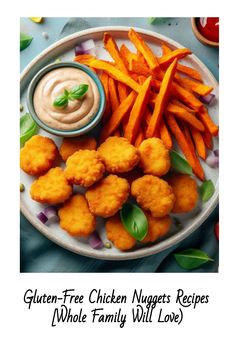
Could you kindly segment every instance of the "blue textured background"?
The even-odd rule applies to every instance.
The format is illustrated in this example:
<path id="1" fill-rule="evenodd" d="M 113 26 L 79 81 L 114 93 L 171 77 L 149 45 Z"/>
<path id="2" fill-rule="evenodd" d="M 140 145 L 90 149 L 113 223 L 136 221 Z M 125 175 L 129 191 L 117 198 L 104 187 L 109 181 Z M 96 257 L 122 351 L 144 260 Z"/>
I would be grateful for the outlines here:
<path id="1" fill-rule="evenodd" d="M 198 248 L 207 252 L 215 261 L 210 262 L 191 272 L 217 272 L 218 268 L 218 243 L 215 238 L 214 233 L 214 225 L 218 218 L 218 207 L 215 210 L 202 226 L 184 241 L 169 249 L 156 255 L 136 260 L 119 262 L 115 261 L 104 261 L 96 260 L 74 254 L 61 248 L 50 241 L 41 234 L 21 215 L 20 261 L 20 271 L 23 272 L 186 272 L 177 265 L 172 254 L 174 250 L 183 250 L 189 248 Z M 150 25 L 147 18 L 74 18 L 72 22 L 74 24 L 68 28 L 61 34 L 62 29 L 70 18 L 46 18 L 43 24 L 35 24 L 27 18 L 21 18 L 21 31 L 31 35 L 34 39 L 29 47 L 20 53 L 20 67 L 22 71 L 28 63 L 43 50 L 62 37 L 74 32 L 91 27 L 114 25 L 119 25 L 139 27 L 158 32 L 179 42 L 183 45 L 191 49 L 207 66 L 218 80 L 219 54 L 218 49 L 204 46 L 195 38 L 192 32 L 190 18 L 159 18 L 154 25 Z M 46 40 L 42 34 L 44 31 L 50 36 Z"/>

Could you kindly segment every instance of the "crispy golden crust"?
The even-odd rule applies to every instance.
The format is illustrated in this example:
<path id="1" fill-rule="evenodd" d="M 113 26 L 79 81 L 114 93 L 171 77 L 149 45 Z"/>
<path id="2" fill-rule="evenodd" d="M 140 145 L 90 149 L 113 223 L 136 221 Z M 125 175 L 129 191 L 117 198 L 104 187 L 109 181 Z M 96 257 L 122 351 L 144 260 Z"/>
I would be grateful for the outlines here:
<path id="1" fill-rule="evenodd" d="M 97 151 L 93 150 L 79 150 L 72 155 L 67 159 L 66 164 L 65 175 L 69 182 L 85 187 L 89 187 L 100 179 L 101 179 L 105 171 L 105 167 L 103 163 L 103 159 L 102 158 Z"/>
<path id="2" fill-rule="evenodd" d="M 134 247 L 136 243 L 136 240 L 127 232 L 123 226 L 121 221 L 119 215 L 116 215 L 107 220 L 107 221 L 105 225 L 107 237 L 115 246 L 117 248 L 123 251 L 129 250 L 130 249 Z"/>
<path id="3" fill-rule="evenodd" d="M 44 175 L 35 180 L 31 186 L 30 192 L 32 199 L 38 202 L 42 203 L 55 204 L 62 203 L 68 199 L 72 193 L 72 187 L 69 183 L 65 177 L 64 172 L 60 167 L 56 167 L 51 169 Z"/>
<path id="4" fill-rule="evenodd" d="M 65 230 L 72 236 L 76 236 L 85 237 L 89 236 L 95 229 L 95 217 L 91 213 L 88 207 L 87 201 L 83 195 L 78 194 L 70 197 L 59 210 L 58 213 L 60 220 L 60 226 Z"/>
<path id="5" fill-rule="evenodd" d="M 145 174 L 151 174 L 159 177 L 165 175 L 169 170 L 171 166 L 169 151 L 160 139 L 153 137 L 155 138 L 150 138 L 145 140 L 141 143 L 139 147 L 140 155 L 140 166 Z"/>
<path id="6" fill-rule="evenodd" d="M 123 204 L 128 198 L 130 189 L 129 184 L 126 180 L 115 175 L 109 175 L 88 189 L 85 195 L 89 205 L 90 211 L 95 215 L 100 216 L 106 218 L 112 216 L 121 208 Z"/>
<path id="7" fill-rule="evenodd" d="M 129 142 L 127 138 L 113 136 L 108 138 L 104 143 L 102 143 L 98 149 L 98 151 L 103 158 L 106 166 L 106 170 L 111 173 L 118 173 L 127 172 L 131 170 L 139 163 L 140 157 L 139 151 L 132 145 Z"/>
<path id="8" fill-rule="evenodd" d="M 90 137 L 80 137 L 76 138 L 64 138 L 61 146 L 59 151 L 62 158 L 65 161 L 72 155 L 77 151 L 82 150 L 96 150 L 97 146 L 96 140 L 94 138 Z"/>
<path id="9" fill-rule="evenodd" d="M 145 210 L 149 210 L 153 217 L 163 217 L 170 213 L 173 207 L 175 199 L 171 186 L 167 182 L 163 180 L 158 177 L 150 175 L 146 175 L 137 179 L 132 183 L 131 188 L 131 193 L 136 199 L 138 204 Z"/>
<path id="10" fill-rule="evenodd" d="M 173 174 L 173 175 L 167 178 L 168 183 L 170 184 L 172 188 L 176 198 L 172 212 L 177 213 L 185 213 L 190 211 L 196 207 L 198 200 L 198 195 L 197 184 L 195 180 L 191 177 L 187 175 L 181 174 Z"/>
<path id="11" fill-rule="evenodd" d="M 54 142 L 50 138 L 38 135 L 35 135 L 25 143 L 24 147 L 20 151 L 20 166 L 23 171 L 30 175 L 39 175 L 43 174 L 49 170 L 52 166 L 54 161 L 58 155 L 58 151 L 57 147 Z"/>
<path id="12" fill-rule="evenodd" d="M 144 243 L 149 243 L 153 242 L 167 234 L 170 228 L 172 223 L 171 219 L 167 214 L 166 216 L 161 218 L 157 218 L 153 217 L 150 213 L 146 212 L 145 212 L 148 222 L 148 232 L 146 236 L 141 242 Z"/>

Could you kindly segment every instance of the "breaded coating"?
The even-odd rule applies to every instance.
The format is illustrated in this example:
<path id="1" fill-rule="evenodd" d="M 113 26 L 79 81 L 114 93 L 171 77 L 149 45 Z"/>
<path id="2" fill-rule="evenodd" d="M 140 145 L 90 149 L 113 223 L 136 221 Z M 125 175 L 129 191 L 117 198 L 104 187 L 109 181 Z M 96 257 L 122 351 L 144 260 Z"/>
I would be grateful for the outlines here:
<path id="1" fill-rule="evenodd" d="M 75 138 L 64 138 L 61 146 L 59 151 L 63 161 L 65 161 L 72 155 L 77 151 L 82 150 L 96 150 L 97 146 L 96 140 L 92 137 L 77 137 Z"/>
<path id="2" fill-rule="evenodd" d="M 77 194 L 70 197 L 59 210 L 58 213 L 60 220 L 60 226 L 65 230 L 72 236 L 76 236 L 85 237 L 89 236 L 95 229 L 96 222 L 94 217 L 91 213 L 88 207 L 88 204 L 84 196 L 79 194 Z"/>
<path id="3" fill-rule="evenodd" d="M 130 189 L 129 184 L 126 180 L 115 175 L 110 175 L 105 178 L 101 180 L 87 190 L 85 196 L 88 202 L 90 210 L 94 215 L 100 216 L 106 218 L 112 216 L 122 207 L 123 203 L 125 203 L 128 198 Z"/>
<path id="4" fill-rule="evenodd" d="M 127 172 L 133 169 L 139 162 L 140 158 L 140 154 L 138 150 L 132 145 L 130 143 L 126 138 L 114 136 L 106 139 L 104 143 L 102 143 L 98 149 L 98 151 L 103 158 L 105 163 L 106 169 L 109 172 L 114 174 L 119 173 Z"/>
<path id="5" fill-rule="evenodd" d="M 197 184 L 195 180 L 191 177 L 189 175 L 181 174 L 173 174 L 173 175 L 167 178 L 168 183 L 170 184 L 172 188 L 175 195 L 175 201 L 174 206 L 172 210 L 172 212 L 177 213 L 185 213 L 190 211 L 196 207 L 198 200 L 198 193 Z"/>
<path id="6" fill-rule="evenodd" d="M 156 218 L 152 216 L 149 212 L 145 212 L 148 222 L 148 232 L 144 239 L 140 242 L 145 243 L 149 243 L 153 242 L 167 234 L 171 226 L 172 221 L 169 215 L 167 215 L 164 217 L 160 218 Z"/>
<path id="7" fill-rule="evenodd" d="M 39 175 L 43 174 L 49 170 L 52 166 L 54 161 L 58 155 L 58 151 L 57 147 L 53 141 L 53 140 L 47 137 L 42 136 L 38 135 L 35 135 L 29 139 L 25 144 L 23 148 L 21 148 L 20 153 L 20 166 L 23 171 L 30 175 Z"/>
<path id="8" fill-rule="evenodd" d="M 105 167 L 102 158 L 97 151 L 93 150 L 79 150 L 72 155 L 67 159 L 66 164 L 65 175 L 69 182 L 78 185 L 85 187 L 89 187 L 103 177 L 105 171 Z"/>
<path id="9" fill-rule="evenodd" d="M 165 175 L 169 170 L 171 166 L 169 151 L 165 146 L 161 139 L 155 138 L 149 138 L 145 140 L 141 143 L 139 147 L 140 155 L 140 166 L 145 174 L 151 174 L 159 177 Z"/>
<path id="10" fill-rule="evenodd" d="M 132 183 L 131 188 L 131 193 L 136 199 L 138 204 L 145 210 L 149 210 L 153 217 L 163 217 L 170 213 L 173 207 L 175 199 L 171 186 L 167 182 L 163 180 L 158 177 L 150 175 L 145 175 L 142 177 L 137 179 Z"/>
<path id="11" fill-rule="evenodd" d="M 121 251 L 125 251 L 130 249 L 134 247 L 136 243 L 136 240 L 127 232 L 122 223 L 118 214 L 108 219 L 105 225 L 106 232 L 108 240 L 109 240 L 114 244 L 116 248 L 120 249 Z"/>
<path id="12" fill-rule="evenodd" d="M 41 203 L 56 204 L 65 202 L 69 198 L 72 193 L 72 187 L 67 180 L 65 176 L 64 172 L 60 167 L 56 167 L 49 170 L 45 175 L 41 176 L 33 182 L 30 189 L 30 193 L 33 200 Z"/>

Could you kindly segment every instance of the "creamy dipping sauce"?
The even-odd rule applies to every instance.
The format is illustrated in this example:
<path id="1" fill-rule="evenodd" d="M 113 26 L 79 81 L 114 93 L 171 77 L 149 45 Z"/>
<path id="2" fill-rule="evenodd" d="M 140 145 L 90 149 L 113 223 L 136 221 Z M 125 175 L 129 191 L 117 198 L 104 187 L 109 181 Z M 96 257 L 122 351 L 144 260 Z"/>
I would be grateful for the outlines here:
<path id="1" fill-rule="evenodd" d="M 60 67 L 60 68 L 52 70 L 43 76 L 37 85 L 34 93 L 33 102 L 35 111 L 39 119 L 48 126 L 60 130 L 74 130 L 82 127 L 88 124 L 96 114 L 99 108 L 100 96 L 97 86 L 93 79 L 85 72 L 79 69 L 72 67 Z M 68 102 L 68 105 L 62 108 L 56 107 L 53 104 L 54 100 L 59 96 L 63 94 L 65 89 L 70 90 L 74 87 L 81 84 L 88 84 L 89 86 L 88 90 L 82 99 L 77 99 Z"/>

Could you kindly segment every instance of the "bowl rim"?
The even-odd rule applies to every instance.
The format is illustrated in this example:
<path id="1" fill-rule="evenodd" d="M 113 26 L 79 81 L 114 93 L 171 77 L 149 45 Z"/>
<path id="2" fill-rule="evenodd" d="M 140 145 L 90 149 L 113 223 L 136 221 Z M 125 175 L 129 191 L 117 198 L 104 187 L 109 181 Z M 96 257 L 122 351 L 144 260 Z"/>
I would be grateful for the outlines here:
<path id="1" fill-rule="evenodd" d="M 219 42 L 215 42 L 208 39 L 204 36 L 202 34 L 199 30 L 197 26 L 196 22 L 199 17 L 192 17 L 191 20 L 192 28 L 193 32 L 197 39 L 203 43 L 204 44 L 215 47 L 219 47 Z"/>
<path id="2" fill-rule="evenodd" d="M 36 123 L 44 130 L 54 135 L 65 137 L 73 137 L 81 135 L 87 133 L 95 127 L 99 122 L 105 109 L 106 98 L 102 83 L 97 75 L 90 69 L 86 66 L 77 62 L 63 61 L 64 62 L 52 63 L 45 66 L 36 73 L 30 82 L 27 91 L 27 95 L 26 99 L 29 112 Z M 33 101 L 33 97 L 35 89 L 38 83 L 43 76 L 47 73 L 57 68 L 61 68 L 62 67 L 74 67 L 85 72 L 92 78 L 96 85 L 98 89 L 100 97 L 99 107 L 96 113 L 90 122 L 78 129 L 70 130 L 61 130 L 53 128 L 44 123 L 38 116 L 35 111 Z"/>

